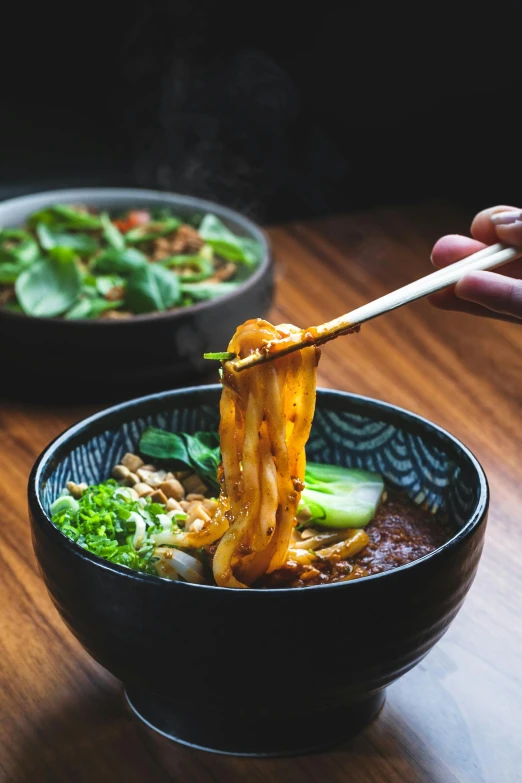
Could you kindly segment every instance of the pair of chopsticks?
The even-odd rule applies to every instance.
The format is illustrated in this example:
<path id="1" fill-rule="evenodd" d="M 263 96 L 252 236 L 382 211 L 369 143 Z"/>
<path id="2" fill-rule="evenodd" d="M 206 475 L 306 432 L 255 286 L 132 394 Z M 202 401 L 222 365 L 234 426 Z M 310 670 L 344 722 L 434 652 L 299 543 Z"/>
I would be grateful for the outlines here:
<path id="1" fill-rule="evenodd" d="M 297 350 L 314 345 L 320 345 L 341 335 L 356 331 L 359 325 L 411 302 L 434 293 L 456 283 L 469 272 L 493 269 L 522 256 L 522 248 L 517 248 L 497 243 L 459 261 L 387 294 L 348 313 L 316 327 L 310 327 L 270 343 L 245 358 L 233 360 L 228 363 L 238 372 Z"/>

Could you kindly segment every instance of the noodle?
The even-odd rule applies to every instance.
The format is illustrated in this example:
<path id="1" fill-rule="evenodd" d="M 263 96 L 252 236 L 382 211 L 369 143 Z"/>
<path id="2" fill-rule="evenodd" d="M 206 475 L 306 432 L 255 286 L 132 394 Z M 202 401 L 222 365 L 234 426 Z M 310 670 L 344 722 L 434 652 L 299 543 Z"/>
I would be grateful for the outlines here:
<path id="1" fill-rule="evenodd" d="M 229 525 L 217 547 L 213 562 L 214 577 L 218 585 L 229 587 L 247 587 L 263 574 L 279 568 L 286 562 L 304 479 L 306 462 L 305 448 L 314 415 L 316 370 L 319 353 L 314 346 L 238 373 L 224 365 L 223 390 L 220 405 L 220 436 L 222 460 L 221 491 L 216 517 L 221 521 L 227 518 Z M 275 327 L 260 318 L 246 322 L 238 328 L 227 349 L 242 358 L 272 341 L 296 331 L 296 327 L 285 325 Z"/>

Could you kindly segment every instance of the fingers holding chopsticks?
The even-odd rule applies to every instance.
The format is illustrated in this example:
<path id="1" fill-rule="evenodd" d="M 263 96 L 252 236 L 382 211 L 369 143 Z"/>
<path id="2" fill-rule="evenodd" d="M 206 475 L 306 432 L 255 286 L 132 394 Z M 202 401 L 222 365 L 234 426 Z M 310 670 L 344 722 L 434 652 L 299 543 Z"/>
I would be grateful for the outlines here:
<path id="1" fill-rule="evenodd" d="M 474 272 L 467 275 L 456 285 L 439 292 L 430 297 L 431 303 L 440 309 L 453 310 L 520 323 L 522 322 L 522 258 L 507 264 L 497 272 Z M 440 269 L 499 241 L 508 244 L 522 246 L 522 210 L 502 205 L 482 211 L 474 219 L 471 228 L 472 238 L 456 235 L 445 236 L 435 244 L 432 254 L 432 263 Z"/>
<path id="2" fill-rule="evenodd" d="M 522 322 L 522 280 L 488 271 L 470 273 L 455 285 L 455 293 L 458 298 L 486 308 L 498 314 L 514 317 Z"/>
<path id="3" fill-rule="evenodd" d="M 502 205 L 484 210 L 477 214 L 472 223 L 471 228 L 471 233 L 473 237 L 488 245 L 498 241 L 511 245 L 522 246 L 522 209 L 514 207 Z"/>

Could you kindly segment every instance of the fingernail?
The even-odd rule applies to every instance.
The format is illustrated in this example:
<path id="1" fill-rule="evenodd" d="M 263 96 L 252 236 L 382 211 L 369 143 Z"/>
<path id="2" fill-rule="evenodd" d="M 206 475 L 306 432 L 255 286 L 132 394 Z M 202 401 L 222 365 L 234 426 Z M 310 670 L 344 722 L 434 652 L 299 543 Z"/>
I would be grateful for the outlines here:
<path id="1" fill-rule="evenodd" d="M 509 225 L 517 222 L 522 220 L 522 211 L 504 211 L 496 213 L 491 216 L 491 220 L 494 225 Z"/>

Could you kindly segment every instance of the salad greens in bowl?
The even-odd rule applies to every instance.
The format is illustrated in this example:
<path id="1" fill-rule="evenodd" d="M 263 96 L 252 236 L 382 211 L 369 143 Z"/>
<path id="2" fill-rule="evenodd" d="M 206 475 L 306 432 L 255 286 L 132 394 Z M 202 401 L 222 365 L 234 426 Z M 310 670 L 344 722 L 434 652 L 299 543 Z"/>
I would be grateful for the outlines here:
<path id="1" fill-rule="evenodd" d="M 161 312 L 216 298 L 235 290 L 257 267 L 262 257 L 263 247 L 258 240 L 233 233 L 218 216 L 209 212 L 203 215 L 196 213 L 185 220 L 170 208 L 126 209 L 113 214 L 84 206 L 57 203 L 30 214 L 23 228 L 0 228 L 0 307 L 35 317 L 63 317 L 67 319 L 123 318 L 146 313 Z"/>
<path id="2" fill-rule="evenodd" d="M 273 296 L 273 264 L 269 244 L 263 231 L 248 218 L 223 206 L 184 195 L 134 189 L 88 188 L 65 191 L 53 191 L 13 199 L 0 203 L 0 353 L 4 374 L 3 393 L 20 398 L 43 401 L 100 401 L 127 398 L 143 393 L 216 378 L 218 369 L 202 358 L 204 353 L 222 350 L 240 321 L 266 315 Z"/>

